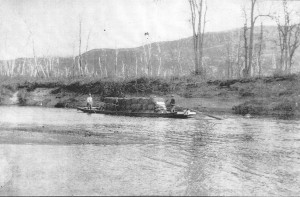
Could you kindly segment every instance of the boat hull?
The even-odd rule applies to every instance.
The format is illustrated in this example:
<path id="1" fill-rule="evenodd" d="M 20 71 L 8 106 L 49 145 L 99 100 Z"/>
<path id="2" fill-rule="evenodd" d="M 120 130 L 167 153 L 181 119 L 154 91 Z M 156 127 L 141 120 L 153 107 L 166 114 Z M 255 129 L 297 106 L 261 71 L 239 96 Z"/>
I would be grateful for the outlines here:
<path id="1" fill-rule="evenodd" d="M 183 112 L 179 113 L 178 112 L 170 113 L 172 112 L 164 113 L 152 113 L 134 112 L 115 111 L 112 111 L 100 110 L 97 108 L 92 108 L 91 110 L 86 107 L 77 107 L 77 110 L 87 113 L 94 113 L 101 114 L 114 115 L 125 116 L 144 117 L 154 117 L 173 118 L 178 118 L 183 119 L 192 117 L 196 114 L 193 112 L 192 112 L 188 114 L 184 114 Z"/>

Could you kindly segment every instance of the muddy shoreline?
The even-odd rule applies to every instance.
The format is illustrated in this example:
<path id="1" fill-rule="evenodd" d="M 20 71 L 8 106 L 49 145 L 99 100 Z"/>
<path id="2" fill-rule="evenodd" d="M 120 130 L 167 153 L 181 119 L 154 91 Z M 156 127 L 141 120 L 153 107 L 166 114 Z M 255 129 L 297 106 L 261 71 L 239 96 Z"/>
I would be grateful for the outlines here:
<path id="1" fill-rule="evenodd" d="M 69 82 L 47 82 L 43 81 L 35 82 L 22 82 L 11 84 L 8 83 L 0 84 L 0 105 L 6 105 L 36 106 L 45 107 L 72 108 L 86 105 L 86 99 L 89 93 L 92 93 L 95 107 L 100 106 L 104 97 L 144 97 L 155 96 L 164 98 L 167 101 L 172 94 L 175 95 L 176 103 L 179 109 L 186 108 L 202 112 L 213 113 L 232 113 L 244 115 L 267 116 L 300 116 L 300 81 L 298 75 L 292 75 L 281 77 L 269 77 L 253 79 L 248 79 L 216 81 L 200 81 L 196 78 L 188 78 L 173 80 L 169 80 L 145 78 L 123 81 L 115 81 L 111 80 L 103 81 L 99 80 L 89 81 L 83 81 L 77 80 Z"/>
<path id="2" fill-rule="evenodd" d="M 1 105 L 9 105 L 32 106 L 47 107 L 70 108 L 75 108 L 79 106 L 86 106 L 86 99 L 88 96 L 88 94 L 83 94 L 71 92 L 65 92 L 54 93 L 60 88 L 38 88 L 34 90 L 29 92 L 23 89 L 9 93 L 3 101 L 2 99 Z M 160 95 L 154 95 L 164 98 L 167 102 L 171 95 L 174 95 L 175 97 L 178 108 L 187 108 L 197 110 L 202 112 L 219 113 L 232 113 L 232 107 L 241 102 L 235 101 L 235 102 L 217 98 L 212 99 L 210 98 L 186 98 L 179 95 L 172 93 L 174 94 L 170 94 L 162 96 Z M 97 94 L 93 94 L 94 106 L 98 106 L 102 104 L 101 95 Z M 128 97 L 133 97 L 137 95 L 125 95 Z M 154 96 L 152 94 L 148 96 Z"/>

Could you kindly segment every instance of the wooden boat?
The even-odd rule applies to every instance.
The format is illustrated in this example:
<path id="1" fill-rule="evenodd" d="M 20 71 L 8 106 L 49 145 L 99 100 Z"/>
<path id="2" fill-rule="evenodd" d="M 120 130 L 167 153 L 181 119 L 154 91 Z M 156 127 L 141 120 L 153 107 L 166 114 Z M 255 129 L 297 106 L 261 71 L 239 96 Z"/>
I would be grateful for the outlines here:
<path id="1" fill-rule="evenodd" d="M 86 108 L 88 107 L 77 107 L 77 110 L 87 113 L 95 113 L 100 114 L 115 115 L 126 116 L 145 117 L 155 117 L 174 118 L 181 118 L 181 119 L 193 117 L 196 113 L 197 112 L 194 112 L 187 110 L 179 112 L 177 112 L 171 113 L 173 112 L 158 113 L 152 112 L 154 113 L 144 112 L 138 112 L 120 111 L 111 111 L 105 110 L 98 108 L 94 107 L 91 109 Z"/>

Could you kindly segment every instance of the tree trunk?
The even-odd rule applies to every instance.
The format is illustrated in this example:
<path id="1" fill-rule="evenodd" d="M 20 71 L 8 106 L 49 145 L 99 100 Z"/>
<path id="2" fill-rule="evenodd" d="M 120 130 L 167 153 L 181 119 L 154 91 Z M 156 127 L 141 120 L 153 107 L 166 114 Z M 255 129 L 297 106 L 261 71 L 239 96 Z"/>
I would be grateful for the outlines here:
<path id="1" fill-rule="evenodd" d="M 251 72 L 253 55 L 253 47 L 254 27 L 255 22 L 254 17 L 254 11 L 256 0 L 251 0 L 251 13 L 250 26 L 251 24 L 250 28 L 250 32 L 249 49 L 249 57 L 248 57 L 249 59 L 247 68 L 246 73 L 247 76 L 245 77 L 249 77 L 251 76 Z"/>
<path id="2" fill-rule="evenodd" d="M 187 0 L 189 1 L 191 16 L 191 22 L 193 34 L 193 39 L 194 57 L 195 73 L 196 75 L 200 75 L 205 78 L 205 75 L 203 67 L 203 47 L 204 41 L 205 23 L 207 7 L 207 5 L 205 9 L 204 14 L 203 13 L 203 0 Z"/>
<path id="3" fill-rule="evenodd" d="M 245 22 L 244 29 L 244 35 L 243 33 L 244 39 L 244 66 L 245 64 L 243 71 L 243 77 L 248 77 L 248 71 L 247 73 L 248 69 L 248 49 L 247 34 L 247 25 Z"/>

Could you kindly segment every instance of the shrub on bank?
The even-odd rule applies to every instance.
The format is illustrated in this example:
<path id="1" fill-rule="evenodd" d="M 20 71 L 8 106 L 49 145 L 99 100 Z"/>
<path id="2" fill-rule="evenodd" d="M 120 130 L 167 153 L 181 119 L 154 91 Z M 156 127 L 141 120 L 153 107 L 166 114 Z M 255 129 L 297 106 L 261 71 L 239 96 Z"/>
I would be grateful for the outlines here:
<path id="1" fill-rule="evenodd" d="M 247 101 L 239 105 L 233 107 L 234 113 L 243 115 L 247 114 L 256 115 L 275 115 L 290 116 L 294 115 L 297 109 L 297 106 L 294 100 L 282 99 L 274 102 L 271 102 L 267 100 L 253 100 Z"/>
<path id="2" fill-rule="evenodd" d="M 256 115 L 260 115 L 268 113 L 269 110 L 268 109 L 266 106 L 266 102 L 263 100 L 249 100 L 251 101 L 246 101 L 245 103 L 235 106 L 232 108 L 236 114 L 240 114 L 243 115 L 247 114 Z"/>
<path id="3" fill-rule="evenodd" d="M 20 105 L 26 105 L 28 100 L 29 94 L 25 89 L 21 89 L 21 91 L 20 89 L 17 95 L 18 99 L 19 106 Z"/>
<path id="4" fill-rule="evenodd" d="M 241 88 L 237 91 L 239 91 L 239 95 L 242 97 L 247 97 L 254 96 L 254 94 L 250 88 L 248 87 L 246 88 Z"/>
<path id="5" fill-rule="evenodd" d="M 281 111 L 285 113 L 294 113 L 296 109 L 296 106 L 294 101 L 291 101 L 287 99 L 283 99 L 285 100 L 279 102 L 275 104 L 272 110 L 277 111 Z"/>

